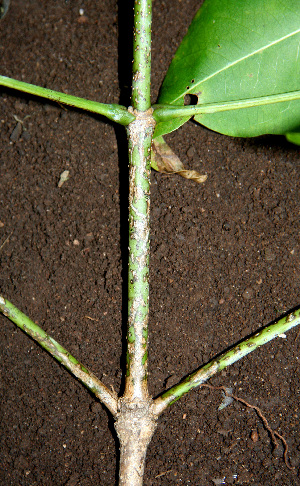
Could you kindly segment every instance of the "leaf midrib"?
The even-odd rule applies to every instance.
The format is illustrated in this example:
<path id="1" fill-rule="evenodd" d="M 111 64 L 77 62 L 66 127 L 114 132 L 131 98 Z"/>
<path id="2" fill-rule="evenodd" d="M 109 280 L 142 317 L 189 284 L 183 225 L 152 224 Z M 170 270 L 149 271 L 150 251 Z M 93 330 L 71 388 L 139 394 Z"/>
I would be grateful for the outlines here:
<path id="1" fill-rule="evenodd" d="M 198 82 L 198 83 L 194 84 L 190 90 L 185 90 L 175 99 L 170 103 L 172 104 L 176 104 L 176 100 L 177 101 L 183 97 L 188 93 L 190 92 L 194 92 L 197 87 L 204 82 L 224 71 L 225 71 L 233 66 L 238 64 L 240 62 L 244 61 L 244 60 L 253 56 L 264 50 L 268 49 L 277 44 L 284 41 L 290 37 L 291 37 L 300 33 L 300 27 L 299 29 L 283 37 L 258 49 L 250 54 L 247 55 L 227 65 L 210 75 Z"/>

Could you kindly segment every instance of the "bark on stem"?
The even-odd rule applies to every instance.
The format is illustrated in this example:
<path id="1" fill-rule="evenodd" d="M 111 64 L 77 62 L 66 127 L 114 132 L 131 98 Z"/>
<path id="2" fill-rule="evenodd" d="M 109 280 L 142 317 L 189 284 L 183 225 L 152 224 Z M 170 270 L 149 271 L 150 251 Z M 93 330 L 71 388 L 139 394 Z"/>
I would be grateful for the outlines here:
<path id="1" fill-rule="evenodd" d="M 157 422 L 157 417 L 152 413 L 151 408 L 152 399 L 143 402 L 139 400 L 135 402 L 125 399 L 120 399 L 119 403 L 120 411 L 115 426 L 120 443 L 120 461 L 119 486 L 142 486 L 145 462 L 147 449 L 156 428 Z"/>
<path id="2" fill-rule="evenodd" d="M 147 347 L 149 304 L 149 251 L 150 229 L 150 167 L 151 144 L 155 123 L 150 106 L 151 43 L 152 0 L 135 0 L 134 11 L 134 39 L 132 97 L 132 107 L 129 111 L 137 118 L 128 125 L 129 157 L 129 257 L 128 280 L 128 297 L 127 370 L 124 395 L 128 400 L 148 401 L 147 376 Z"/>
<path id="3" fill-rule="evenodd" d="M 129 137 L 130 170 L 129 181 L 129 248 L 128 281 L 128 328 L 127 339 L 128 343 L 127 354 L 127 373 L 125 387 L 125 396 L 131 400 L 139 399 L 143 401 L 148 399 L 147 378 L 147 353 L 148 331 L 149 301 L 149 253 L 150 231 L 150 156 L 152 135 L 154 128 L 154 121 L 152 117 L 152 109 L 145 112 L 134 112 L 136 120 L 130 124 L 128 129 Z"/>
<path id="4" fill-rule="evenodd" d="M 135 0 L 134 13 L 134 50 L 132 96 L 132 106 L 129 110 L 136 118 L 127 128 L 129 147 L 129 258 L 128 269 L 128 320 L 127 343 L 127 365 L 124 396 L 119 401 L 119 411 L 115 425 L 120 442 L 120 463 L 119 486 L 141 486 L 143 482 L 143 475 L 147 448 L 156 427 L 157 418 L 152 412 L 152 401 L 149 397 L 147 383 L 147 355 L 148 333 L 149 299 L 149 257 L 150 235 L 150 178 L 151 168 L 150 163 L 151 145 L 155 124 L 150 103 L 151 41 L 152 0 Z"/>

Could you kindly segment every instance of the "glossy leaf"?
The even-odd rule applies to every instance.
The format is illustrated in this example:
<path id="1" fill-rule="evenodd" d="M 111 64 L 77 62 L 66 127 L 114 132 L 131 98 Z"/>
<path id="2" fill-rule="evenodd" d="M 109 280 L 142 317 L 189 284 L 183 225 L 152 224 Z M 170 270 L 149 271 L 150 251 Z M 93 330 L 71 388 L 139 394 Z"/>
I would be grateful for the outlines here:
<path id="1" fill-rule="evenodd" d="M 0 0 L 0 19 L 3 19 L 4 15 L 7 13 L 10 2 L 10 0 Z"/>
<path id="2" fill-rule="evenodd" d="M 286 134 L 286 139 L 290 142 L 297 145 L 300 145 L 300 130 L 297 132 L 291 132 Z"/>
<path id="3" fill-rule="evenodd" d="M 6 14 L 8 10 L 10 2 L 10 0 L 0 0 L 0 19 L 2 19 Z"/>
<path id="4" fill-rule="evenodd" d="M 219 103 L 260 97 L 300 90 L 300 9 L 299 0 L 253 0 L 249 2 L 242 0 L 206 0 L 196 15 L 171 64 L 164 81 L 158 101 L 159 104 L 183 105 L 186 95 L 196 95 L 197 104 Z M 249 137 L 267 133 L 280 134 L 294 131 L 300 124 L 300 100 L 272 104 L 219 113 L 198 115 L 194 119 L 209 128 L 227 135 Z M 190 118 L 186 117 L 168 122 L 159 122 L 154 136 L 163 135 L 177 128 Z"/>

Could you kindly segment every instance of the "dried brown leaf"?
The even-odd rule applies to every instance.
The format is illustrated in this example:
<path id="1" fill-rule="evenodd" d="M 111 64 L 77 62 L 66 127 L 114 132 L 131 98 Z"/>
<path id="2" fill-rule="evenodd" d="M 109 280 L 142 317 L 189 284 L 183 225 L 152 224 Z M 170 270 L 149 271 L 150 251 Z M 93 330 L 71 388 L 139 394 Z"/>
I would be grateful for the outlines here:
<path id="1" fill-rule="evenodd" d="M 151 166 L 156 170 L 163 173 L 168 174 L 177 174 L 187 179 L 193 180 L 198 183 L 203 183 L 207 179 L 207 175 L 200 175 L 197 171 L 193 170 L 189 170 L 185 169 L 180 159 L 172 150 L 162 137 L 158 137 L 153 140 L 152 144 L 151 159 Z"/>

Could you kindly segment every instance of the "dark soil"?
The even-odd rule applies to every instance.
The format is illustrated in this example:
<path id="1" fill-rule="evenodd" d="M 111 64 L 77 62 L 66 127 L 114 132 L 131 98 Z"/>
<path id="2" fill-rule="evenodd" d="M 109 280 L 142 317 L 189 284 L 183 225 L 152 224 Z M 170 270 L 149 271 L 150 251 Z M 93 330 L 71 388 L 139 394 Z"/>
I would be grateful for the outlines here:
<path id="1" fill-rule="evenodd" d="M 219 135 L 190 122 L 166 139 L 187 167 L 209 174 L 206 183 L 201 186 L 178 177 L 152 173 L 152 245 L 151 249 L 150 390 L 154 396 L 223 350 L 299 304 L 299 151 L 282 138 L 234 139 Z M 1 152 L 0 235 L 1 288 L 4 295 L 39 324 L 116 391 L 122 387 L 123 345 L 126 311 L 127 220 L 127 158 L 124 132 L 100 118 L 8 90 L 0 89 Z M 286 437 L 293 472 L 284 465 L 281 445 L 273 454 L 271 440 L 255 412 L 236 402 L 218 412 L 222 397 L 220 391 L 196 390 L 175 404 L 161 418 L 147 456 L 145 485 L 189 484 L 199 486 L 218 484 L 267 485 L 300 485 L 299 360 L 300 335 L 296 327 L 283 339 L 278 338 L 210 380 L 212 384 L 233 387 L 234 393 L 262 409 L 271 426 Z M 1 316 L 1 401 L 0 484 L 7 486 L 75 486 L 114 485 L 117 477 L 117 444 L 111 417 L 80 383 L 7 319 Z M 126 37 L 131 37 L 131 2 L 114 1 L 14 0 L 0 27 L 1 74 L 99 101 L 128 103 L 130 52 L 126 47 Z M 200 2 L 195 0 L 154 2 L 153 69 L 153 98 L 155 102 L 165 71 Z M 70 171 L 70 179 L 58 188 L 59 176 L 65 169 Z M 15 116 L 24 121 L 23 133 L 15 134 Z"/>

